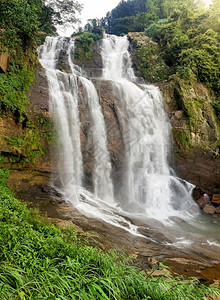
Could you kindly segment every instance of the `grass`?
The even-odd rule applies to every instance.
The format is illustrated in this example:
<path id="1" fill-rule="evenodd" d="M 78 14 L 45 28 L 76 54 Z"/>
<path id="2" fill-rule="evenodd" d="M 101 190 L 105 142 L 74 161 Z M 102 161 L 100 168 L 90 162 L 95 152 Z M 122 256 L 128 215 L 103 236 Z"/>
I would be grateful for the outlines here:
<path id="1" fill-rule="evenodd" d="M 48 224 L 45 219 L 40 218 L 36 210 L 28 210 L 26 206 L 18 201 L 14 196 L 11 190 L 7 187 L 6 180 L 9 174 L 8 170 L 2 169 L 0 173 L 0 293 L 0 300 L 29 299 L 49 299 L 53 300 L 76 299 L 88 300 L 99 299 L 114 299 L 118 300 L 135 299 L 139 300 L 154 299 L 187 299 L 208 299 L 206 295 L 220 293 L 215 289 L 200 285 L 194 280 L 186 282 L 181 278 L 167 277 L 155 278 L 131 265 L 131 260 L 124 254 L 113 250 L 106 252 L 88 245 L 84 240 L 80 239 L 72 228 L 62 231 L 53 225 Z"/>

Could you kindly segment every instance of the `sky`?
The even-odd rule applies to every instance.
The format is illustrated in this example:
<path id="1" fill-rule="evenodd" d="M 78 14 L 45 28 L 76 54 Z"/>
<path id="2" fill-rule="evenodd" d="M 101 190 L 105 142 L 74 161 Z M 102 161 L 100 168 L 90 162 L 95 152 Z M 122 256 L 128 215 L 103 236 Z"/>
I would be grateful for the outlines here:
<path id="1" fill-rule="evenodd" d="M 81 5 L 82 3 L 84 7 L 79 17 L 82 21 L 82 26 L 84 26 L 87 22 L 88 19 L 99 18 L 104 17 L 108 11 L 110 11 L 117 6 L 117 4 L 121 1 L 119 0 L 110 0 L 105 2 L 105 0 L 78 0 L 78 1 Z M 73 28 L 68 28 L 70 29 L 66 29 L 63 31 L 59 30 L 59 32 L 62 36 L 64 34 L 68 36 L 69 35 L 73 33 Z"/>
<path id="2" fill-rule="evenodd" d="M 82 27 L 86 24 L 88 19 L 99 18 L 104 17 L 108 11 L 110 11 L 117 6 L 117 4 L 121 1 L 119 0 L 110 0 L 105 2 L 105 0 L 78 0 L 78 2 L 84 6 L 84 7 L 81 13 L 78 17 L 82 20 Z M 59 35 L 64 35 L 69 36 L 74 32 L 74 28 L 67 28 L 63 30 L 58 30 Z M 202 0 L 207 6 L 210 5 L 211 1 L 212 0 Z"/>

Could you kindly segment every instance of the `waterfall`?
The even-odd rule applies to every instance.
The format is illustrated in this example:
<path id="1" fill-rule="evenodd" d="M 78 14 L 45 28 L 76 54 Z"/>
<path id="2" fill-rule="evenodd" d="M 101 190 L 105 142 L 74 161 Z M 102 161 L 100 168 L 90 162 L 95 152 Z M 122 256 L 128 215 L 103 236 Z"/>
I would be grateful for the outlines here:
<path id="1" fill-rule="evenodd" d="M 104 119 L 99 101 L 98 95 L 94 86 L 91 81 L 84 77 L 85 73 L 80 67 L 75 65 L 72 60 L 75 48 L 74 41 L 59 37 L 55 38 L 47 37 L 44 45 L 39 48 L 39 56 L 41 64 L 45 67 L 50 89 L 50 109 L 55 115 L 55 122 L 61 146 L 59 161 L 59 171 L 61 178 L 62 185 L 65 191 L 65 195 L 68 200 L 74 204 L 78 203 L 79 199 L 76 193 L 76 186 L 82 186 L 83 170 L 83 162 L 81 149 L 80 132 L 80 123 L 78 107 L 78 99 L 79 95 L 78 86 L 78 81 L 81 82 L 85 90 L 85 99 L 89 107 L 90 123 L 89 141 L 93 148 L 94 158 L 94 169 L 93 176 L 94 194 L 98 197 L 111 203 L 114 198 L 113 187 L 111 179 L 111 168 L 110 159 L 107 147 L 107 139 Z M 72 74 L 67 74 L 56 69 L 60 53 L 64 48 L 68 55 L 68 63 Z"/>
<path id="2" fill-rule="evenodd" d="M 128 53 L 129 42 L 126 36 L 120 38 L 114 35 L 109 35 L 105 34 L 103 41 L 102 55 L 103 65 L 104 66 L 103 71 L 103 78 L 114 80 L 117 80 L 122 78 L 126 78 L 131 81 L 135 80 L 135 77 L 129 52 Z"/>
<path id="3" fill-rule="evenodd" d="M 112 202 L 114 198 L 113 187 L 110 174 L 111 174 L 111 166 L 109 154 L 107 147 L 107 140 L 105 124 L 97 92 L 92 82 L 84 78 L 80 78 L 82 83 L 86 90 L 86 94 L 85 96 L 91 113 L 90 118 L 91 118 L 90 125 L 90 131 L 89 138 L 91 143 L 94 147 L 94 167 L 93 176 L 94 192 L 96 196 L 102 199 L 107 201 L 108 203 Z"/>
<path id="4" fill-rule="evenodd" d="M 55 38 L 47 37 L 44 45 L 39 48 L 39 58 L 42 65 L 46 70 L 47 77 L 50 91 L 50 111 L 53 113 L 55 122 L 56 130 L 58 133 L 59 154 L 58 161 L 54 161 L 59 171 L 59 178 L 60 184 L 63 188 L 65 198 L 75 204 L 78 204 L 78 195 L 75 188 L 77 186 L 81 186 L 83 174 L 83 166 L 80 139 L 80 124 L 78 108 L 77 87 L 77 79 L 75 74 L 71 76 L 56 69 L 61 49 L 65 47 L 66 39 L 57 37 Z"/>
<path id="5" fill-rule="evenodd" d="M 163 101 L 161 93 L 156 86 L 133 83 L 131 81 L 135 81 L 135 76 L 131 66 L 131 62 L 128 50 L 129 43 L 126 37 L 119 37 L 108 35 L 104 35 L 102 50 L 103 70 L 103 79 L 110 79 L 114 88 L 120 96 L 120 100 L 125 108 L 127 113 L 121 120 L 123 131 L 123 136 L 125 147 L 125 153 L 126 167 L 119 197 L 122 201 L 122 205 L 125 210 L 129 210 L 133 212 L 143 212 L 146 216 L 155 218 L 161 220 L 173 215 L 185 216 L 191 211 L 198 211 L 196 205 L 191 196 L 193 185 L 183 181 L 175 176 L 173 171 L 169 165 L 169 156 L 171 152 L 171 130 L 168 118 L 163 107 Z"/>
<path id="6" fill-rule="evenodd" d="M 81 212 L 90 217 L 100 218 L 106 222 L 124 229 L 139 236 L 138 228 L 129 221 L 127 217 L 140 216 L 154 218 L 165 221 L 171 216 L 189 216 L 189 210 L 198 210 L 191 197 L 192 185 L 176 177 L 169 165 L 169 158 L 171 150 L 171 133 L 169 120 L 164 110 L 161 93 L 158 88 L 150 85 L 138 84 L 132 68 L 132 62 L 128 51 L 129 43 L 126 37 L 120 37 L 105 35 L 102 42 L 102 49 L 101 53 L 103 64 L 103 74 L 99 81 L 108 80 L 112 85 L 114 91 L 124 109 L 120 114 L 120 127 L 122 132 L 124 147 L 124 168 L 121 180 L 121 187 L 115 193 L 112 178 L 112 168 L 108 144 L 108 139 L 105 120 L 97 90 L 92 81 L 87 78 L 86 72 L 74 63 L 75 39 L 57 37 L 53 38 L 47 37 L 45 43 L 38 48 L 40 62 L 46 70 L 50 91 L 50 111 L 53 116 L 58 136 L 58 159 L 54 159 L 59 175 L 59 184 L 55 186 L 64 194 L 65 199 L 74 205 Z M 87 115 L 88 131 L 86 138 L 86 151 L 91 154 L 92 168 L 92 185 L 85 184 L 84 155 L 82 147 L 82 134 L 81 122 L 82 114 Z M 66 63 L 71 73 L 60 72 L 58 68 L 60 55 L 66 52 Z M 79 111 L 82 99 L 85 104 L 85 111 Z"/>

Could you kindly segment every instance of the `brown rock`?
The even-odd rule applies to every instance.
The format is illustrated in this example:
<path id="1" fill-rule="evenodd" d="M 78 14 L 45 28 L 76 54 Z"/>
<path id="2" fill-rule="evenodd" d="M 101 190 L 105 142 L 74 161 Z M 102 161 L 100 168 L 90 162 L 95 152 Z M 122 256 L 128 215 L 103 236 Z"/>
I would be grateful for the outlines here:
<path id="1" fill-rule="evenodd" d="M 220 264 L 217 264 L 209 268 L 206 268 L 201 272 L 204 277 L 210 280 L 220 280 Z"/>
<path id="2" fill-rule="evenodd" d="M 220 214 L 220 207 L 219 205 L 216 209 L 216 213 L 219 214 Z"/>
<path id="3" fill-rule="evenodd" d="M 163 270 L 156 270 L 152 272 L 151 270 L 146 272 L 147 275 L 150 275 L 154 277 L 169 276 L 171 275 L 171 272 L 170 271 L 166 269 L 161 269 Z"/>
<path id="4" fill-rule="evenodd" d="M 205 205 L 209 203 L 209 196 L 206 194 L 203 195 L 203 196 L 199 198 L 197 202 L 201 208 L 204 208 Z"/>
<path id="5" fill-rule="evenodd" d="M 186 222 L 184 220 L 176 216 L 173 216 L 169 217 L 169 219 L 177 223 L 179 223 Z"/>
<path id="6" fill-rule="evenodd" d="M 215 212 L 215 207 L 214 206 L 210 204 L 206 204 L 203 209 L 203 211 L 207 214 L 214 214 Z"/>
<path id="7" fill-rule="evenodd" d="M 62 230 L 69 229 L 67 228 L 72 228 L 77 232 L 83 234 L 81 233 L 85 233 L 84 232 L 81 228 L 76 225 L 71 222 L 73 221 L 64 220 L 56 218 L 48 218 L 48 220 L 50 220 L 53 224 L 58 226 Z"/>
<path id="8" fill-rule="evenodd" d="M 220 194 L 214 194 L 212 197 L 212 202 L 220 205 Z"/>

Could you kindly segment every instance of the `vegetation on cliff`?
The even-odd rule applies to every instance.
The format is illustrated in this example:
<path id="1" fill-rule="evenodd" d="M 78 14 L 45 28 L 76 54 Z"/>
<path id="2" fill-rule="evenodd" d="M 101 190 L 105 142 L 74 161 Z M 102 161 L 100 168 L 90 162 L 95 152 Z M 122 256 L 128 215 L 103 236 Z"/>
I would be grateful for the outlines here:
<path id="1" fill-rule="evenodd" d="M 220 112 L 220 101 L 219 97 L 220 83 L 220 47 L 219 49 L 220 36 L 219 27 L 220 29 L 219 13 L 220 15 L 219 1 L 213 0 L 212 5 L 208 8 L 204 8 L 202 1 L 184 0 L 171 2 L 167 0 L 146 0 L 146 6 L 139 5 L 140 0 L 132 0 L 128 1 L 121 1 L 118 6 L 109 13 L 101 21 L 102 27 L 103 25 L 107 32 L 119 35 L 126 34 L 130 31 L 145 31 L 145 34 L 157 42 L 161 49 L 158 54 L 160 59 L 164 61 L 169 71 L 162 75 L 167 78 L 172 74 L 178 73 L 180 77 L 190 82 L 195 79 L 204 84 L 213 91 L 217 97 L 216 101 L 213 105 L 218 117 Z M 146 79 L 151 81 L 152 77 L 147 74 L 151 71 L 147 71 L 149 58 L 153 56 L 151 48 L 149 43 L 138 46 L 138 54 L 142 74 Z M 140 30 L 132 28 L 134 21 L 126 22 L 131 16 L 127 8 L 131 5 L 140 9 L 132 9 L 132 15 L 136 22 L 142 25 Z M 159 68 L 154 81 L 159 79 L 161 71 Z"/>
<path id="2" fill-rule="evenodd" d="M 38 31 L 43 31 L 47 34 L 53 34 L 57 31 L 54 25 L 76 21 L 75 14 L 77 10 L 78 12 L 81 8 L 77 1 L 66 1 L 64 4 L 59 1 L 29 0 L 1 0 L 0 5 L 0 56 L 5 53 L 9 54 L 6 58 L 6 74 L 0 74 L 0 104 L 2 111 L 9 111 L 19 117 L 19 121 L 23 121 L 26 116 L 25 109 L 25 105 L 28 104 L 26 100 L 26 93 L 33 81 L 35 69 L 38 64 L 36 49 L 36 43 L 35 43 Z"/>
<path id="3" fill-rule="evenodd" d="M 83 240 L 79 238 L 73 228 L 69 228 L 62 231 L 54 225 L 50 225 L 46 219 L 40 218 L 36 210 L 28 210 L 26 206 L 15 199 L 13 194 L 6 185 L 6 179 L 9 174 L 7 170 L 1 169 L 0 174 L 0 246 L 1 250 L 0 257 L 0 294 L 2 300 L 17 299 L 102 299 L 186 299 L 207 299 L 210 294 L 216 295 L 220 293 L 218 289 L 202 286 L 194 279 L 186 281 L 180 278 L 167 277 L 155 278 L 142 272 L 133 266 L 130 266 L 132 260 L 121 253 L 117 253 L 113 250 L 106 252 L 90 246 Z"/>
<path id="4" fill-rule="evenodd" d="M 43 139 L 49 140 L 52 134 L 42 128 L 47 121 L 41 116 L 37 119 L 30 115 L 29 110 L 29 103 L 27 100 L 26 94 L 34 80 L 36 70 L 39 65 L 36 48 L 36 43 L 39 39 L 39 31 L 43 34 L 55 34 L 56 30 L 55 25 L 76 21 L 75 14 L 81 7 L 77 1 L 66 1 L 65 3 L 58 1 L 30 0 L 1 0 L 0 3 L 0 109 L 0 117 L 4 119 L 13 119 L 19 129 L 14 132 L 14 136 L 5 136 L 0 134 L 1 139 L 0 142 L 1 148 L 4 148 L 5 158 L 2 152 L 2 159 L 7 163 L 17 164 L 17 167 L 22 166 L 27 163 L 34 163 L 38 156 L 44 154 L 43 146 L 44 142 Z M 39 118 L 43 120 L 40 124 Z M 22 128 L 22 133 L 19 128 Z"/>
<path id="5" fill-rule="evenodd" d="M 91 59 L 92 55 L 92 46 L 95 41 L 97 41 L 102 38 L 102 32 L 100 33 L 95 33 L 91 32 L 87 31 L 89 32 L 80 32 L 76 34 L 72 35 L 75 36 L 76 46 L 75 58 L 81 60 L 82 62 L 86 62 L 87 60 Z"/>

